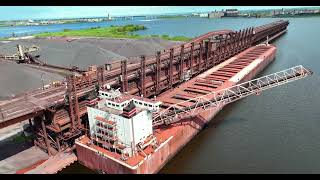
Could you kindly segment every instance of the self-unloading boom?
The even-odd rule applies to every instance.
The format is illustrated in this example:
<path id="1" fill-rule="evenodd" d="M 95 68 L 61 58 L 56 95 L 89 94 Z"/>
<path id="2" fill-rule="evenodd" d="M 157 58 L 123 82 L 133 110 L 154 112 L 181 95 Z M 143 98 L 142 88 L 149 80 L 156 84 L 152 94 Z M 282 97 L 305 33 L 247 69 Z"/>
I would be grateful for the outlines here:
<path id="1" fill-rule="evenodd" d="M 312 71 L 307 69 L 301 65 L 299 65 L 288 69 L 265 76 L 233 86 L 228 88 L 217 91 L 185 101 L 172 105 L 164 110 L 159 112 L 159 114 L 154 117 L 153 122 L 154 126 L 173 123 L 185 118 L 197 116 L 198 114 L 202 112 L 211 110 L 213 108 L 221 108 L 225 105 L 248 96 L 254 94 L 258 94 L 262 91 L 275 87 L 310 76 L 314 73 Z M 183 105 L 191 102 L 194 105 L 188 106 Z"/>

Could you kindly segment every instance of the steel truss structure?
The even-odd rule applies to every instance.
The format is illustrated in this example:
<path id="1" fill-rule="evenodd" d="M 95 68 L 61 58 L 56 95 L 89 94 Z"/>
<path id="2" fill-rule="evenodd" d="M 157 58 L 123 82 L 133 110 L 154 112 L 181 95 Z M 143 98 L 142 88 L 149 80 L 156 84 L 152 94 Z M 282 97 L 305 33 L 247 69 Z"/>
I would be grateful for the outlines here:
<path id="1" fill-rule="evenodd" d="M 242 83 L 231 87 L 217 91 L 185 101 L 175 104 L 159 112 L 153 119 L 153 126 L 173 123 L 186 118 L 194 117 L 203 112 L 221 108 L 225 105 L 248 96 L 254 94 L 258 94 L 262 91 L 304 78 L 312 75 L 312 71 L 305 68 L 301 65 L 299 65 L 288 69 L 265 76 Z M 194 104 L 190 106 L 185 105 L 190 103 Z"/>

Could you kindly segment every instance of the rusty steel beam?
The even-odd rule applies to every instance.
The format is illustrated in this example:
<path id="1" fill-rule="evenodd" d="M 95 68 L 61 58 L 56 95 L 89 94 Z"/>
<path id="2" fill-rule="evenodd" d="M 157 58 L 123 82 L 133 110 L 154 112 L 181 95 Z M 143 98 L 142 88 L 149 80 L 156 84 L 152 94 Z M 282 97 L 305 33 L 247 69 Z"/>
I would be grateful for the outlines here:
<path id="1" fill-rule="evenodd" d="M 51 147 L 48 139 L 48 135 L 47 134 L 45 125 L 44 120 L 44 116 L 40 117 L 41 119 L 41 124 L 42 128 L 44 135 L 43 133 L 44 137 L 44 138 L 46 145 L 49 157 L 50 156 L 52 156 L 50 149 L 50 147 Z"/>
<path id="2" fill-rule="evenodd" d="M 207 40 L 206 42 L 205 40 L 205 59 L 204 57 L 205 63 L 205 69 L 207 69 L 209 65 L 209 61 L 208 63 L 209 59 L 209 41 L 211 40 Z"/>
<path id="3" fill-rule="evenodd" d="M 192 75 L 193 75 L 193 71 L 194 57 L 194 43 L 193 41 L 191 45 L 190 56 L 190 62 L 189 67 Z"/>
<path id="4" fill-rule="evenodd" d="M 122 62 L 121 60 L 121 66 L 122 76 L 122 80 L 121 78 L 122 82 L 122 92 L 127 92 L 128 90 L 128 86 L 127 71 L 127 60 L 123 60 Z"/>
<path id="5" fill-rule="evenodd" d="M 97 69 L 97 81 L 100 89 L 103 85 L 104 83 L 104 68 L 101 66 L 100 65 Z"/>
<path id="6" fill-rule="evenodd" d="M 58 147 L 58 151 L 61 152 L 61 148 L 60 143 L 57 135 L 56 140 L 56 142 Z"/>
<path id="7" fill-rule="evenodd" d="M 73 99 L 72 93 L 73 89 L 73 80 L 72 76 L 68 76 L 67 79 L 67 90 L 68 96 L 69 110 L 69 114 L 71 121 L 73 130 L 75 127 L 75 118 Z"/>
<path id="8" fill-rule="evenodd" d="M 235 54 L 236 50 L 236 43 L 237 33 L 232 33 L 231 36 L 231 54 Z"/>
<path id="9" fill-rule="evenodd" d="M 23 121 L 28 119 L 33 118 L 35 117 L 43 114 L 43 110 L 39 111 L 38 111 L 22 116 L 18 117 L 5 121 L 1 121 L 0 125 L 0 129 L 4 128 L 9 126 Z"/>
<path id="10" fill-rule="evenodd" d="M 200 71 L 202 70 L 201 63 L 202 65 L 203 55 L 203 42 L 201 42 L 199 43 L 200 47 L 199 52 L 199 56 L 198 63 L 199 65 L 198 68 L 199 66 L 198 71 Z"/>
<path id="11" fill-rule="evenodd" d="M 161 67 L 161 58 L 160 60 L 161 56 L 161 52 L 159 51 L 158 50 L 156 57 L 156 72 L 155 76 L 156 84 L 155 90 L 156 94 L 160 93 L 160 83 Z"/>
<path id="12" fill-rule="evenodd" d="M 240 47 L 238 48 L 242 49 L 244 44 L 245 30 L 247 29 L 244 29 L 241 33 L 241 35 L 239 43 L 240 45 L 239 44 Z"/>
<path id="13" fill-rule="evenodd" d="M 174 56 L 173 58 L 174 53 L 174 49 L 172 47 L 170 50 L 169 68 L 169 88 L 172 88 L 173 84 L 173 60 Z"/>
<path id="14" fill-rule="evenodd" d="M 224 38 L 222 45 L 221 54 L 221 59 L 224 59 L 225 58 L 226 48 L 227 42 L 227 38 Z"/>
<path id="15" fill-rule="evenodd" d="M 140 63 L 141 67 L 140 74 L 140 89 L 141 87 L 140 96 L 141 94 L 144 98 L 146 95 L 146 89 L 145 85 L 146 81 L 145 83 L 146 75 L 146 71 L 145 73 L 146 67 L 145 60 L 145 56 L 143 56 L 145 55 L 141 56 L 141 60 Z"/>
<path id="16" fill-rule="evenodd" d="M 184 61 L 184 45 L 181 45 L 180 54 L 180 59 L 179 68 L 179 72 L 180 80 L 184 79 L 183 78 L 183 71 L 184 65 L 183 67 Z"/>
<path id="17" fill-rule="evenodd" d="M 72 93 L 74 101 L 72 102 L 74 102 L 75 114 L 76 122 L 76 126 L 80 125 L 81 124 L 79 105 L 77 93 L 77 88 L 75 84 L 75 78 L 76 77 L 72 76 L 72 81 L 73 89 Z"/>

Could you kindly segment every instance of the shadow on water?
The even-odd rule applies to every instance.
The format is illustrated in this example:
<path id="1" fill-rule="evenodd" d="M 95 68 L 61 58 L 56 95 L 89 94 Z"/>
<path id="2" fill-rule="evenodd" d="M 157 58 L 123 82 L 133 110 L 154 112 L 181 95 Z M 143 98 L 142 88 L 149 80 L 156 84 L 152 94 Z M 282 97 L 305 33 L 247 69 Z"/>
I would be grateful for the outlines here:
<path id="1" fill-rule="evenodd" d="M 74 163 L 64 169 L 57 174 L 97 174 L 97 172 L 93 171 L 82 165 L 81 165 L 78 161 Z"/>
<path id="2" fill-rule="evenodd" d="M 28 140 L 29 141 L 21 140 L 21 135 L 22 133 L 19 134 L 12 137 L 8 140 L 1 141 L 0 144 L 1 153 L 0 154 L 0 161 L 10 157 L 18 153 L 28 149 L 32 147 L 33 146 L 33 142 Z"/>

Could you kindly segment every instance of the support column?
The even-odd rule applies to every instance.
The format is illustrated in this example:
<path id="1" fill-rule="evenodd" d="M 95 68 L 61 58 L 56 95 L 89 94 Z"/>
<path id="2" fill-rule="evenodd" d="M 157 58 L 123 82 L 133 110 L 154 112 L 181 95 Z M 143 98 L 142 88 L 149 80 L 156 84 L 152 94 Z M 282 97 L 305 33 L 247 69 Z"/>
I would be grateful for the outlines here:
<path id="1" fill-rule="evenodd" d="M 141 74 L 140 81 L 141 86 L 140 84 L 140 86 L 141 90 L 140 95 L 143 95 L 141 96 L 146 97 L 146 93 L 145 82 L 145 71 L 146 67 L 145 62 L 145 56 L 143 56 L 145 55 L 141 56 L 141 61 L 140 66 L 141 64 L 141 68 L 140 72 L 141 70 L 140 76 Z"/>
<path id="2" fill-rule="evenodd" d="M 231 56 L 231 42 L 232 38 L 231 40 L 231 36 L 230 32 L 227 36 L 227 52 L 226 56 L 227 58 Z"/>
<path id="3" fill-rule="evenodd" d="M 74 75 L 73 77 L 73 81 L 72 82 L 73 88 L 73 92 L 72 92 L 74 99 L 75 114 L 76 120 L 76 124 L 77 128 L 81 123 L 80 114 L 79 104 L 78 100 L 77 89 Z"/>
<path id="4" fill-rule="evenodd" d="M 234 55 L 236 51 L 235 47 L 236 39 L 236 34 L 232 34 L 231 48 L 231 52 L 233 56 Z"/>
<path id="5" fill-rule="evenodd" d="M 235 52 L 238 53 L 240 48 L 240 44 L 239 46 L 241 34 L 241 29 L 238 33 L 237 31 L 236 37 L 235 48 Z"/>
<path id="6" fill-rule="evenodd" d="M 97 79 L 99 87 L 99 88 L 103 88 L 102 87 L 104 83 L 104 67 L 100 66 L 97 68 Z"/>
<path id="7" fill-rule="evenodd" d="M 247 48 L 248 32 L 248 27 L 245 32 L 244 44 L 244 48 Z"/>
<path id="8" fill-rule="evenodd" d="M 212 44 L 212 41 L 209 40 L 211 39 L 209 39 L 206 46 L 207 46 L 206 49 L 206 68 L 208 68 L 210 66 L 211 60 Z"/>
<path id="9" fill-rule="evenodd" d="M 248 48 L 249 44 L 249 30 L 251 29 L 247 28 L 245 42 L 245 48 Z"/>
<path id="10" fill-rule="evenodd" d="M 217 41 L 217 45 L 216 52 L 217 52 L 216 57 L 216 64 L 219 64 L 220 63 L 221 55 L 221 43 L 222 43 L 220 39 L 218 43 Z"/>
<path id="11" fill-rule="evenodd" d="M 209 49 L 208 45 L 208 41 L 205 41 L 205 45 L 204 43 L 205 49 L 205 59 L 204 57 L 205 65 L 205 69 L 207 69 L 208 65 L 208 59 L 209 61 L 208 56 L 208 50 L 209 52 L 208 47 Z"/>
<path id="12" fill-rule="evenodd" d="M 59 143 L 58 135 L 56 138 L 56 142 L 58 147 L 58 151 L 61 152 L 60 141 Z"/>
<path id="13" fill-rule="evenodd" d="M 181 45 L 180 58 L 179 68 L 179 72 L 180 80 L 184 79 L 183 78 L 183 72 L 184 58 L 183 59 L 184 53 L 184 45 Z"/>
<path id="14" fill-rule="evenodd" d="M 212 49 L 210 53 L 210 56 L 212 60 L 211 62 L 214 67 L 216 63 L 216 57 L 217 47 L 217 43 L 212 40 L 211 45 L 211 49 Z M 213 51 L 213 45 L 215 45 L 215 49 Z"/>
<path id="15" fill-rule="evenodd" d="M 173 82 L 173 62 L 174 54 L 174 50 L 172 47 L 170 50 L 169 66 L 169 88 L 172 88 Z"/>
<path id="16" fill-rule="evenodd" d="M 4 116 L 1 106 L 0 108 L 0 115 L 2 120 L 4 120 Z"/>
<path id="17" fill-rule="evenodd" d="M 240 50 L 241 52 L 243 48 L 243 44 L 245 43 L 243 43 L 245 32 L 245 31 L 244 29 L 241 33 L 240 40 Z"/>
<path id="18" fill-rule="evenodd" d="M 68 76 L 70 77 L 67 77 L 67 89 L 68 87 L 67 91 L 68 95 L 69 107 L 70 118 L 71 120 L 72 128 L 75 128 L 75 119 L 74 112 L 73 99 L 72 95 L 73 87 L 72 76 Z"/>
<path id="19" fill-rule="evenodd" d="M 162 52 L 158 51 L 156 57 L 156 79 L 155 77 L 156 81 L 155 94 L 159 94 L 160 92 L 160 84 L 161 68 L 161 53 Z"/>
<path id="20" fill-rule="evenodd" d="M 193 76 L 193 72 L 194 58 L 194 42 L 191 43 L 190 59 L 190 71 Z"/>
<path id="21" fill-rule="evenodd" d="M 201 42 L 198 44 L 200 45 L 199 50 L 199 62 L 198 63 L 199 67 L 199 71 L 203 70 L 202 69 L 201 64 L 203 61 L 203 43 Z"/>
<path id="22" fill-rule="evenodd" d="M 50 146 L 47 133 L 46 130 L 45 124 L 44 121 L 44 116 L 42 116 L 41 119 L 42 130 L 43 130 L 45 142 L 47 147 L 48 155 L 51 156 L 52 156 L 50 149 Z"/>
<path id="23" fill-rule="evenodd" d="M 250 35 L 251 33 L 250 40 L 250 46 L 252 46 L 253 42 L 253 38 L 254 36 L 253 31 L 254 33 L 254 28 L 252 26 L 251 31 Z"/>
<path id="24" fill-rule="evenodd" d="M 127 72 L 127 60 L 123 60 L 122 62 L 121 60 L 121 64 L 122 80 L 122 91 L 123 93 L 128 91 L 128 87 Z"/>
<path id="25" fill-rule="evenodd" d="M 222 61 L 225 60 L 226 54 L 227 38 L 226 36 L 223 41 L 222 52 Z"/>
<path id="26" fill-rule="evenodd" d="M 32 123 L 32 119 L 29 119 L 29 124 L 33 134 L 35 134 L 35 121 L 33 125 Z"/>

